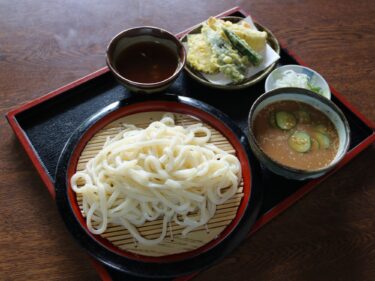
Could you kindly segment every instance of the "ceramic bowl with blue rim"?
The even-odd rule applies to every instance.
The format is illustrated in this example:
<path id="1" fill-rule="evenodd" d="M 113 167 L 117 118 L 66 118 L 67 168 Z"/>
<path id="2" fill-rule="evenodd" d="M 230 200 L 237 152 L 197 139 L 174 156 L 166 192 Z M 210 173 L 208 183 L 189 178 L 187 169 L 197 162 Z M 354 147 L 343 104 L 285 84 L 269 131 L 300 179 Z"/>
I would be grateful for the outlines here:
<path id="1" fill-rule="evenodd" d="M 324 78 L 318 73 L 310 68 L 299 65 L 284 65 L 272 71 L 267 78 L 265 82 L 265 91 L 268 92 L 275 89 L 279 88 L 288 87 L 295 87 L 308 89 L 325 97 L 328 99 L 331 99 L 331 92 L 328 84 Z"/>

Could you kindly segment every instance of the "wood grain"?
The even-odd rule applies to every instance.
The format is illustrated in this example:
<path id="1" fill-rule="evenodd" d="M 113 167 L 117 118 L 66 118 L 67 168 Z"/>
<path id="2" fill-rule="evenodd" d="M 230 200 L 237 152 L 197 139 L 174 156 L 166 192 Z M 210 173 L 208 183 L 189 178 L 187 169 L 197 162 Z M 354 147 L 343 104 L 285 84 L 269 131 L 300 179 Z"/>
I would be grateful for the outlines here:
<path id="1" fill-rule="evenodd" d="M 258 21 L 270 29 L 310 66 L 325 76 L 330 83 L 371 120 L 375 122 L 375 62 L 372 57 L 375 47 L 375 2 L 371 0 L 344 0 L 340 1 L 306 0 L 273 0 L 227 1 L 221 0 L 193 1 L 127 1 L 123 0 L 105 1 L 94 0 L 36 1 L 27 0 L 15 1 L 5 0 L 0 2 L 0 111 L 2 116 L 13 107 L 30 100 L 104 66 L 104 50 L 110 38 L 127 27 L 138 25 L 156 25 L 177 32 L 236 5 L 252 13 Z M 209 270 L 197 276 L 196 280 L 325 280 L 375 280 L 375 179 L 373 173 L 375 150 L 372 146 L 289 210 L 261 230 L 223 261 Z M 0 121 L 0 211 L 1 215 L 0 232 L 0 280 L 95 280 L 99 279 L 82 250 L 74 241 L 66 230 L 50 197 L 3 117 Z"/>

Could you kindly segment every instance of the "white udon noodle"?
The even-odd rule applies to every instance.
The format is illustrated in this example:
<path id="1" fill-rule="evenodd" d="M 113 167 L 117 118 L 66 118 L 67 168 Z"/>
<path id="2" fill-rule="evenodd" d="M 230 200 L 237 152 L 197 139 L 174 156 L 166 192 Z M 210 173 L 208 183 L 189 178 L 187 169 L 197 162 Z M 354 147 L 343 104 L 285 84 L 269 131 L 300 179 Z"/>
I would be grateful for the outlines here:
<path id="1" fill-rule="evenodd" d="M 138 128 L 133 125 L 124 125 L 125 129 L 113 138 L 106 141 L 101 151 L 86 164 L 85 170 L 76 172 L 71 179 L 71 187 L 76 193 L 81 194 L 83 199 L 82 204 L 88 229 L 94 234 L 101 234 L 105 232 L 109 223 L 123 226 L 140 244 L 149 245 L 155 245 L 163 241 L 167 232 L 167 226 L 172 221 L 184 227 L 181 235 L 185 235 L 192 230 L 204 225 L 214 216 L 217 205 L 222 204 L 232 197 L 238 190 L 241 177 L 241 168 L 238 158 L 209 143 L 212 132 L 201 124 L 196 124 L 185 127 L 175 125 L 174 116 L 166 113 L 161 120 L 153 122 L 145 129 Z M 155 239 L 147 239 L 140 234 L 136 227 L 142 226 L 146 221 L 153 221 L 159 219 L 163 219 L 162 227 L 160 236 Z"/>

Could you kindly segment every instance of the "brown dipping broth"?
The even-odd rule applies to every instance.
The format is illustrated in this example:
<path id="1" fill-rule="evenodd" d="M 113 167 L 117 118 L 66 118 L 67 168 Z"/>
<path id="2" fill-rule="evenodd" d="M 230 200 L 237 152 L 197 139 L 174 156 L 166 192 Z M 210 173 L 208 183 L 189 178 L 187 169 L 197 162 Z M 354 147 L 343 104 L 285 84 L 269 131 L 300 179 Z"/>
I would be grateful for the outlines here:
<path id="1" fill-rule="evenodd" d="M 178 65 L 178 59 L 172 50 L 162 44 L 155 42 L 140 42 L 132 45 L 123 50 L 119 55 L 115 67 L 118 72 L 125 78 L 138 83 L 154 83 L 162 81 L 172 76 Z"/>
<path id="2" fill-rule="evenodd" d="M 253 127 L 256 140 L 261 149 L 271 158 L 275 161 L 287 166 L 297 169 L 306 170 L 316 170 L 328 166 L 336 156 L 338 150 L 339 140 L 336 128 L 326 115 L 313 107 L 305 103 L 293 101 L 279 101 L 268 105 L 261 109 L 255 118 Z M 305 131 L 312 139 L 318 125 L 324 125 L 326 128 L 325 134 L 330 138 L 330 144 L 328 148 L 323 148 L 312 145 L 309 151 L 303 153 L 294 151 L 288 144 L 289 137 L 296 131 Z M 293 128 L 289 130 L 282 130 L 270 122 L 270 116 L 277 111 L 284 111 L 293 113 L 299 110 L 303 110 L 309 113 L 311 120 L 305 123 L 297 121 L 297 125 Z"/>

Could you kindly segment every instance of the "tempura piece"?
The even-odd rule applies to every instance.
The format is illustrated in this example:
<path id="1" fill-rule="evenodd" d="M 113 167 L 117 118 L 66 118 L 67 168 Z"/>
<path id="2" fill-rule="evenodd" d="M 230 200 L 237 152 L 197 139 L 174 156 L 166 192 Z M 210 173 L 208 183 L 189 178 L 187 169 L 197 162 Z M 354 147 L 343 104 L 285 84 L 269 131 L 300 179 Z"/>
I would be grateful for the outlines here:
<path id="1" fill-rule="evenodd" d="M 203 35 L 207 40 L 211 47 L 212 51 L 216 57 L 221 74 L 222 73 L 229 78 L 235 83 L 241 83 L 245 78 L 247 67 L 248 62 L 247 58 L 240 55 L 237 50 L 232 47 L 231 43 L 224 39 L 222 35 L 222 30 L 220 29 L 215 30 L 211 28 L 206 24 L 204 24 L 201 31 Z"/>
<path id="2" fill-rule="evenodd" d="M 263 31 L 259 31 L 251 27 L 249 23 L 245 21 L 241 21 L 237 23 L 233 23 L 229 21 L 222 20 L 211 17 L 207 21 L 207 25 L 211 27 L 212 29 L 217 30 L 224 27 L 233 32 L 242 39 L 246 41 L 246 43 L 256 51 L 261 53 L 266 48 L 267 33 Z"/>
<path id="3" fill-rule="evenodd" d="M 188 35 L 187 40 L 189 50 L 187 56 L 187 62 L 195 69 L 204 73 L 210 74 L 217 73 L 219 69 L 216 56 L 213 53 L 209 43 L 205 37 L 201 34 L 191 34 L 193 35 Z"/>

